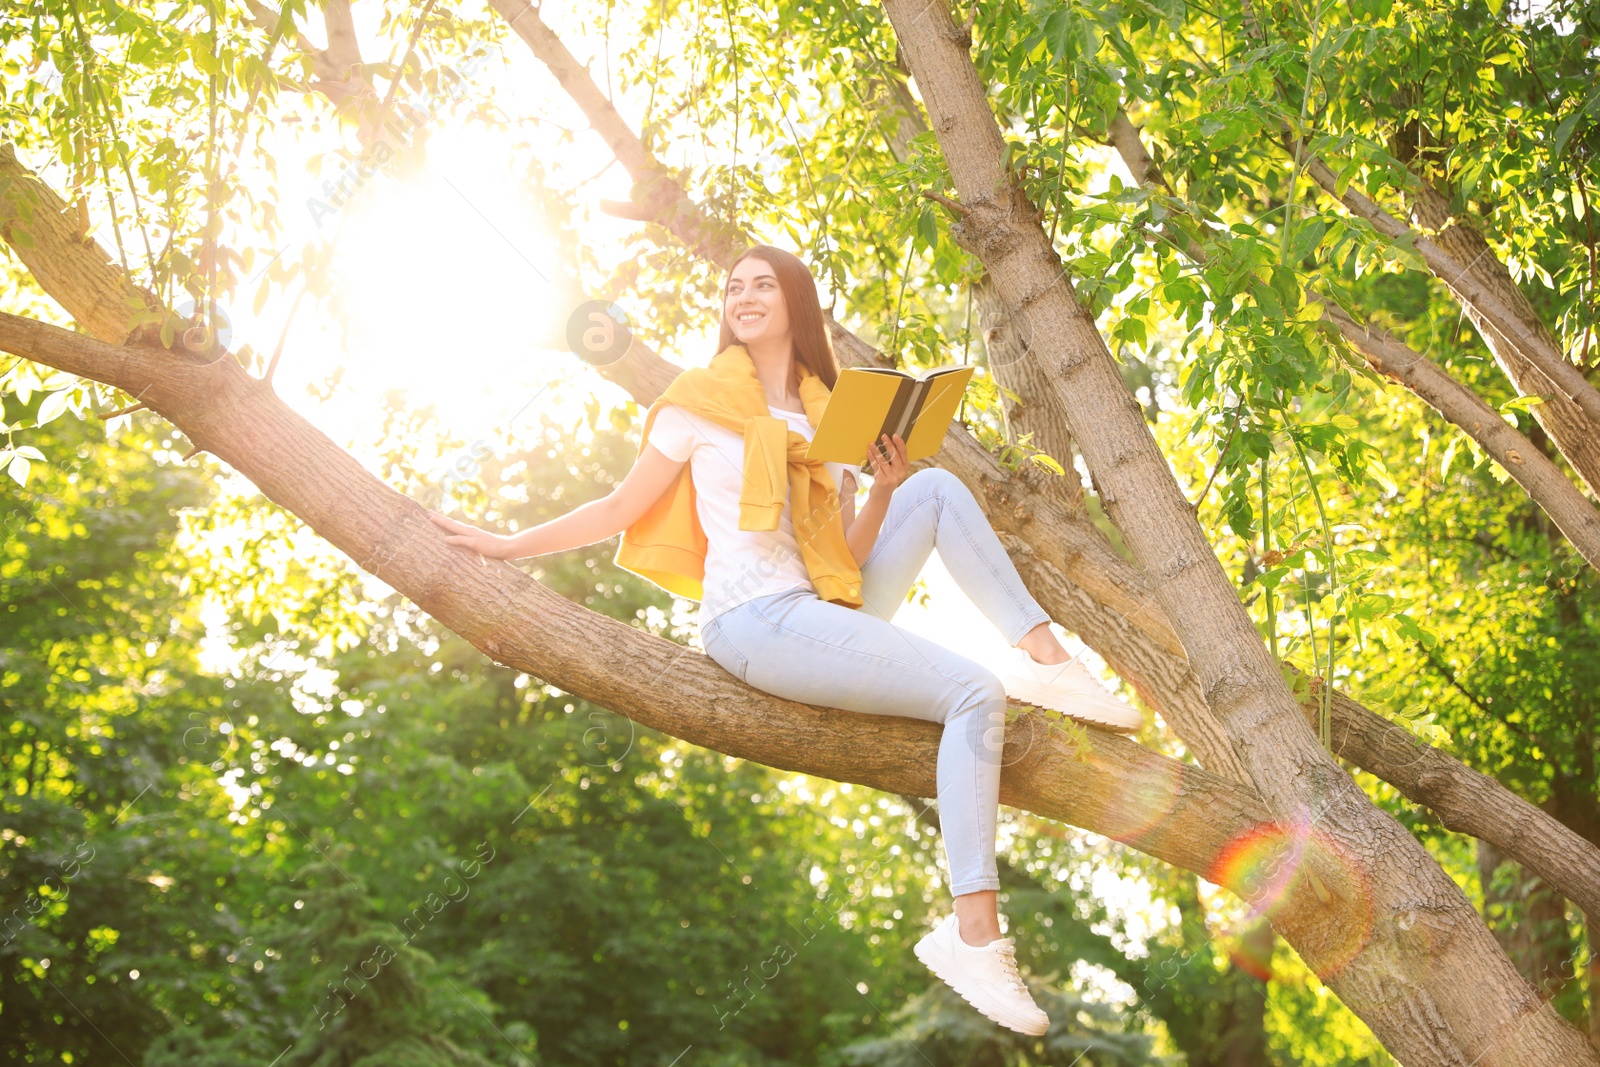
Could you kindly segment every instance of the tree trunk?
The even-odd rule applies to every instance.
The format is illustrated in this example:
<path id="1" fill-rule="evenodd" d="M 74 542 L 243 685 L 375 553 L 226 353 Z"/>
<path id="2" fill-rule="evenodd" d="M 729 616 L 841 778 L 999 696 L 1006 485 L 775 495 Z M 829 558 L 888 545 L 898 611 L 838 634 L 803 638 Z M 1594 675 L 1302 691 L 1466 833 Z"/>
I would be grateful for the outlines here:
<path id="1" fill-rule="evenodd" d="M 1584 916 L 1588 956 L 1587 961 L 1587 982 L 1589 1017 L 1589 1040 L 1593 1047 L 1600 1051 L 1600 915 L 1587 911 Z"/>
<path id="2" fill-rule="evenodd" d="M 97 346 L 76 336 L 6 316 L 5 335 L 7 349 L 64 370 L 115 384 L 137 395 L 149 394 L 150 406 L 174 421 L 182 431 L 255 479 L 270 496 L 308 519 L 320 531 L 333 531 L 329 538 L 369 569 L 431 610 L 445 593 L 439 591 L 437 582 L 449 580 L 451 553 L 437 552 L 444 547 L 436 544 L 422 554 L 420 569 L 406 569 L 406 590 L 398 583 L 394 563 L 399 554 L 418 552 L 418 538 L 424 548 L 435 531 L 430 525 L 422 531 L 421 512 L 413 506 L 408 510 L 381 495 L 388 490 L 362 472 L 345 470 L 340 477 L 322 478 L 323 472 L 338 474 L 342 464 L 356 464 L 305 424 L 277 426 L 277 434 L 267 434 L 267 453 L 254 452 L 263 439 L 256 429 L 284 416 L 267 388 L 249 378 L 231 357 L 212 368 L 187 368 L 187 373 L 203 375 L 181 381 L 166 378 L 186 365 L 169 352 Z M 1123 767 L 1098 781 L 1098 790 L 1083 789 L 1094 819 L 1079 819 L 1082 825 L 1141 847 L 1168 862 L 1204 865 L 1219 854 L 1213 850 L 1245 830 L 1243 808 L 1236 811 L 1237 819 L 1221 819 L 1221 829 L 1208 835 L 1196 835 L 1182 816 L 1194 816 L 1192 809 L 1173 808 L 1174 819 L 1164 819 L 1163 795 L 1182 791 L 1179 782 L 1202 782 L 1211 790 L 1227 783 L 1162 760 L 1134 771 Z M 600 702 L 616 697 L 609 705 L 629 714 L 629 692 L 636 704 L 650 704 L 651 692 L 618 690 L 621 683 L 573 654 L 573 647 L 592 655 L 589 643 L 596 622 L 576 625 L 576 617 L 561 616 L 560 609 L 566 602 L 557 597 L 550 616 L 562 619 L 568 643 L 539 643 L 533 647 L 534 658 L 522 662 L 538 662 L 541 675 L 554 678 L 575 693 Z M 483 602 L 522 607 L 524 601 L 539 595 L 523 587 L 483 589 L 479 584 L 474 593 L 491 593 L 489 600 L 455 598 L 444 602 L 451 611 L 434 611 L 449 625 L 453 615 L 460 631 L 492 654 L 499 654 L 502 644 L 526 653 L 528 646 L 511 643 L 525 639 L 515 626 L 532 624 L 529 618 L 512 614 L 485 622 L 480 611 Z M 1098 583 L 1101 595 L 1135 609 L 1121 617 L 1130 630 L 1146 626 L 1171 637 L 1171 630 L 1158 612 L 1137 607 L 1142 600 L 1154 604 L 1138 581 L 1123 583 L 1085 572 L 1085 559 L 1104 550 L 1108 563 L 1121 563 L 1098 533 L 1089 526 L 1068 557 L 1062 557 L 1063 565 L 1074 566 Z M 662 388 L 676 370 L 647 354 L 638 356 L 636 379 L 658 379 Z M 1247 897 L 1262 890 L 1237 870 L 1208 873 L 1209 877 Z M 1107 800 L 1135 786 L 1154 791 L 1154 803 L 1119 803 Z M 304 447 L 273 451 L 278 436 L 292 441 L 305 433 L 321 439 L 308 455 Z M 718 740 L 697 728 L 691 720 L 674 735 L 718 748 Z M 368 499 L 376 506 L 352 527 L 340 511 Z M 882 779 L 874 780 L 875 768 L 836 774 L 842 780 L 882 786 Z M 995 463 L 968 438 L 957 437 L 958 450 L 976 451 L 991 473 Z M 1286 891 L 1285 902 L 1299 902 L 1305 894 L 1304 880 L 1296 880 Z M 1021 780 L 1025 796 L 1030 787 L 1031 766 L 1020 766 L 1007 781 Z M 776 766 L 795 766 L 785 762 L 796 749 L 790 746 L 786 753 L 781 748 L 764 760 Z M 1259 802 L 1249 790 L 1234 794 L 1235 803 L 1259 810 Z M 851 346 L 864 347 L 835 325 L 836 334 L 847 353 Z M 1021 501 L 1013 501 L 1013 522 L 1023 523 L 1026 510 Z M 810 763 L 795 768 L 818 774 L 829 774 L 829 769 Z M 549 668 L 553 663 L 555 669 L 576 672 L 573 685 Z M 633 657 L 635 662 L 661 661 L 662 652 Z M 372 517 L 386 518 L 387 530 L 373 530 Z M 733 753 L 744 740 L 736 737 L 721 748 Z M 274 454 L 273 464 L 264 464 L 252 454 Z M 788 736 L 786 745 L 804 744 L 806 737 Z M 1004 493 L 1015 489 L 998 477 L 998 488 Z M 1195 750 L 1195 735 L 1178 729 Z M 642 709 L 634 718 L 656 725 Z M 304 472 L 309 472 L 316 485 L 307 489 Z M 631 657 L 635 650 L 626 647 L 614 650 Z M 1226 811 L 1227 803 L 1214 803 L 1217 812 Z M 248 408 L 245 419 L 237 419 L 240 408 Z M 333 494 L 320 493 L 323 484 L 334 490 Z M 1045 793 L 1060 782 L 1046 781 Z M 683 649 L 664 642 L 681 657 Z M 1045 536 L 1046 549 L 1059 553 Z M 497 574 L 505 569 L 520 576 L 514 568 L 494 568 Z M 1017 784 L 1007 784 L 1005 790 L 1020 789 Z M 471 589 L 470 582 L 452 589 Z M 871 733 L 881 741 L 887 734 Z M 1015 793 L 1005 792 L 1008 804 Z M 287 462 L 282 456 L 288 456 L 300 462 Z M 363 485 L 359 478 L 366 478 L 372 485 Z M 235 378 L 213 378 L 226 373 Z M 849 769 L 848 759 L 838 766 Z M 614 662 L 602 655 L 599 662 Z M 578 616 L 591 616 L 578 608 Z M 243 433 L 238 426 L 252 427 Z M 763 745 L 759 752 L 772 752 Z M 764 758 L 758 752 L 749 758 Z"/>
<path id="3" fill-rule="evenodd" d="M 1054 405 L 1033 400 L 1053 395 L 1048 383 L 1042 377 L 1038 363 L 1027 356 L 1026 325 L 1010 313 L 985 275 L 980 274 L 973 284 L 973 298 L 990 374 L 998 385 L 1017 394 L 1022 399 L 1014 401 L 1003 393 L 1001 402 L 1006 419 L 1009 444 L 1016 444 L 1023 435 L 1031 433 L 1030 446 L 1061 463 L 1065 474 L 1056 475 L 1028 461 L 1021 468 L 1023 479 L 1030 489 L 1049 497 L 1070 512 L 1082 505 L 1083 490 L 1080 477 L 1075 469 L 1071 436 L 1062 413 Z"/>
<path id="4" fill-rule="evenodd" d="M 1415 838 L 1377 808 L 1319 744 L 1251 622 L 1125 386 L 1103 339 L 1076 295 L 1040 224 L 1041 216 L 1003 166 L 1006 148 L 969 54 L 971 36 L 955 27 L 944 5 L 887 0 L 884 4 L 917 81 L 966 212 L 951 233 L 986 266 L 1002 298 L 1028 315 L 1038 342 L 1032 351 L 1053 383 L 1104 505 L 1153 584 L 1200 680 L 1202 692 L 1265 801 L 1303 851 L 1289 878 L 1308 890 L 1268 911 L 1274 925 L 1402 1062 L 1413 1064 L 1600 1064 L 1592 1048 L 1522 980 L 1460 890 Z"/>
<path id="5" fill-rule="evenodd" d="M 130 336 L 135 309 L 128 304 L 130 296 L 145 299 L 152 308 L 157 302 L 148 294 L 132 288 L 95 242 L 83 238 L 89 226 L 77 207 L 69 205 L 17 159 L 11 143 L 0 143 L 0 233 L 42 288 L 94 336 L 118 343 Z"/>
<path id="6" fill-rule="evenodd" d="M 1201 765 L 1235 782 L 1248 782 L 1243 766 L 1205 704 L 1177 638 L 1142 574 L 1115 550 L 1105 535 L 1082 511 L 1068 511 L 1033 492 L 1027 482 L 1006 471 L 967 434 L 951 434 L 937 457 L 973 491 L 1032 591 L 1055 620 L 1078 632 L 1177 732 Z M 1411 800 L 1432 807 L 1447 827 L 1489 839 L 1583 907 L 1600 913 L 1600 850 L 1589 846 L 1552 817 L 1484 775 L 1474 771 L 1339 693 L 1333 705 L 1336 752 L 1394 785 Z M 57 241 L 71 260 L 50 275 L 52 294 L 65 305 L 93 309 L 94 292 L 135 293 L 94 241 Z M 645 404 L 652 402 L 681 369 L 636 341 L 621 360 L 597 369 Z M 836 321 L 829 320 L 835 346 L 844 364 L 884 365 L 881 356 Z M 670 220 L 673 226 L 694 231 L 697 216 L 679 206 Z M 12 249 L 31 268 L 34 245 Z M 1043 406 L 1056 406 L 1053 391 L 1035 399 Z"/>

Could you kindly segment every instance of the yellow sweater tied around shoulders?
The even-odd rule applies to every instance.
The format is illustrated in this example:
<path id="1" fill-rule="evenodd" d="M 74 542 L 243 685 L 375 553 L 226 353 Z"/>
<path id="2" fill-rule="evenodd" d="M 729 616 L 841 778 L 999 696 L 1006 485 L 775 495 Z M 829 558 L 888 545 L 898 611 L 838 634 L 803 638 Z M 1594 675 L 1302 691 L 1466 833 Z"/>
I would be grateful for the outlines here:
<path id="1" fill-rule="evenodd" d="M 744 448 L 739 530 L 776 531 L 786 501 L 803 560 L 820 598 L 856 609 L 862 605 L 860 572 L 846 540 L 839 492 L 822 461 L 806 459 L 809 441 L 769 410 L 765 391 L 746 348 L 733 343 L 716 355 L 708 367 L 685 369 L 647 410 L 642 440 L 646 440 L 659 410 L 668 402 L 743 435 Z M 707 539 L 699 520 L 690 464 L 686 462 L 675 484 L 622 534 L 614 560 L 617 566 L 644 577 L 674 595 L 702 601 Z M 832 390 L 805 366 L 797 364 L 800 395 L 811 427 L 818 425 Z"/>

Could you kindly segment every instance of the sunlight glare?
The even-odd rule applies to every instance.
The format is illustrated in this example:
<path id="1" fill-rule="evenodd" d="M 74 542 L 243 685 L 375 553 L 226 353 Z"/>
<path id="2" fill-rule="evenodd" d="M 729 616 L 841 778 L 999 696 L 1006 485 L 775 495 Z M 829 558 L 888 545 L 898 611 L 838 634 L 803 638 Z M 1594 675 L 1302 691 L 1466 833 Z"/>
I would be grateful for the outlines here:
<path id="1" fill-rule="evenodd" d="M 551 353 L 537 344 L 562 326 L 568 313 L 552 280 L 559 278 L 559 254 L 529 204 L 520 201 L 509 174 L 447 150 L 429 154 L 448 161 L 447 166 L 434 166 L 355 209 L 341 238 L 334 267 L 335 312 L 345 340 L 346 386 L 373 403 L 387 390 L 402 389 L 415 404 L 432 404 L 442 425 L 464 435 L 509 413 L 499 411 L 511 397 L 532 395 L 550 371 L 553 357 L 572 361 L 571 353 Z"/>

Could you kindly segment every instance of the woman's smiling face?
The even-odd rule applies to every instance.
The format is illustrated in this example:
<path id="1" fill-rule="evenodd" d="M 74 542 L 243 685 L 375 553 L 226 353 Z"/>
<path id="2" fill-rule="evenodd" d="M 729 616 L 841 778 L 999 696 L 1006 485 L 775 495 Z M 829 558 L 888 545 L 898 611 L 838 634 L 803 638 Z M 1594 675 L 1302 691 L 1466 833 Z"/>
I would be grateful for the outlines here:
<path id="1" fill-rule="evenodd" d="M 739 262 L 730 276 L 725 293 L 724 315 L 739 343 L 746 345 L 764 339 L 781 337 L 789 333 L 789 322 L 784 298 L 771 264 L 765 260 L 750 256 Z"/>

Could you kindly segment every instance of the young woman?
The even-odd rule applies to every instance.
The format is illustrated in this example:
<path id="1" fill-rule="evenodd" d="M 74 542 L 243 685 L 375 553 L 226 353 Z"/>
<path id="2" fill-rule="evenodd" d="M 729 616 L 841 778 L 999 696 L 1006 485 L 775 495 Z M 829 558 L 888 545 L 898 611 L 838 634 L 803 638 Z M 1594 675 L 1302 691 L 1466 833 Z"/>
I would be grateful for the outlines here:
<path id="1" fill-rule="evenodd" d="M 430 518 L 450 533 L 447 541 L 495 558 L 513 559 L 561 551 L 624 534 L 617 561 L 672 590 L 700 598 L 700 631 L 707 655 L 748 685 L 796 701 L 866 713 L 915 717 L 944 724 L 936 771 L 938 810 L 955 909 L 914 947 L 929 969 L 992 1020 L 1023 1033 L 1044 1034 L 1049 1024 L 1017 973 L 1012 938 L 1001 936 L 997 907 L 996 816 L 1008 696 L 1118 730 L 1138 729 L 1139 713 L 1105 690 L 1053 635 L 1046 612 L 1033 600 L 969 490 L 949 472 L 931 467 L 909 474 L 904 440 L 886 435 L 870 453 L 871 485 L 864 505 L 856 512 L 856 467 L 805 460 L 804 451 L 839 372 L 814 280 L 802 261 L 781 249 L 759 244 L 736 260 L 727 279 L 718 352 L 710 367 L 684 371 L 646 416 L 645 442 L 631 472 L 611 494 L 514 536 L 496 535 L 434 513 Z M 890 622 L 934 548 L 962 588 L 1013 648 L 1001 674 Z M 648 523 L 652 531 L 641 550 L 628 541 Z M 662 555 L 649 555 L 664 539 L 677 541 Z"/>

